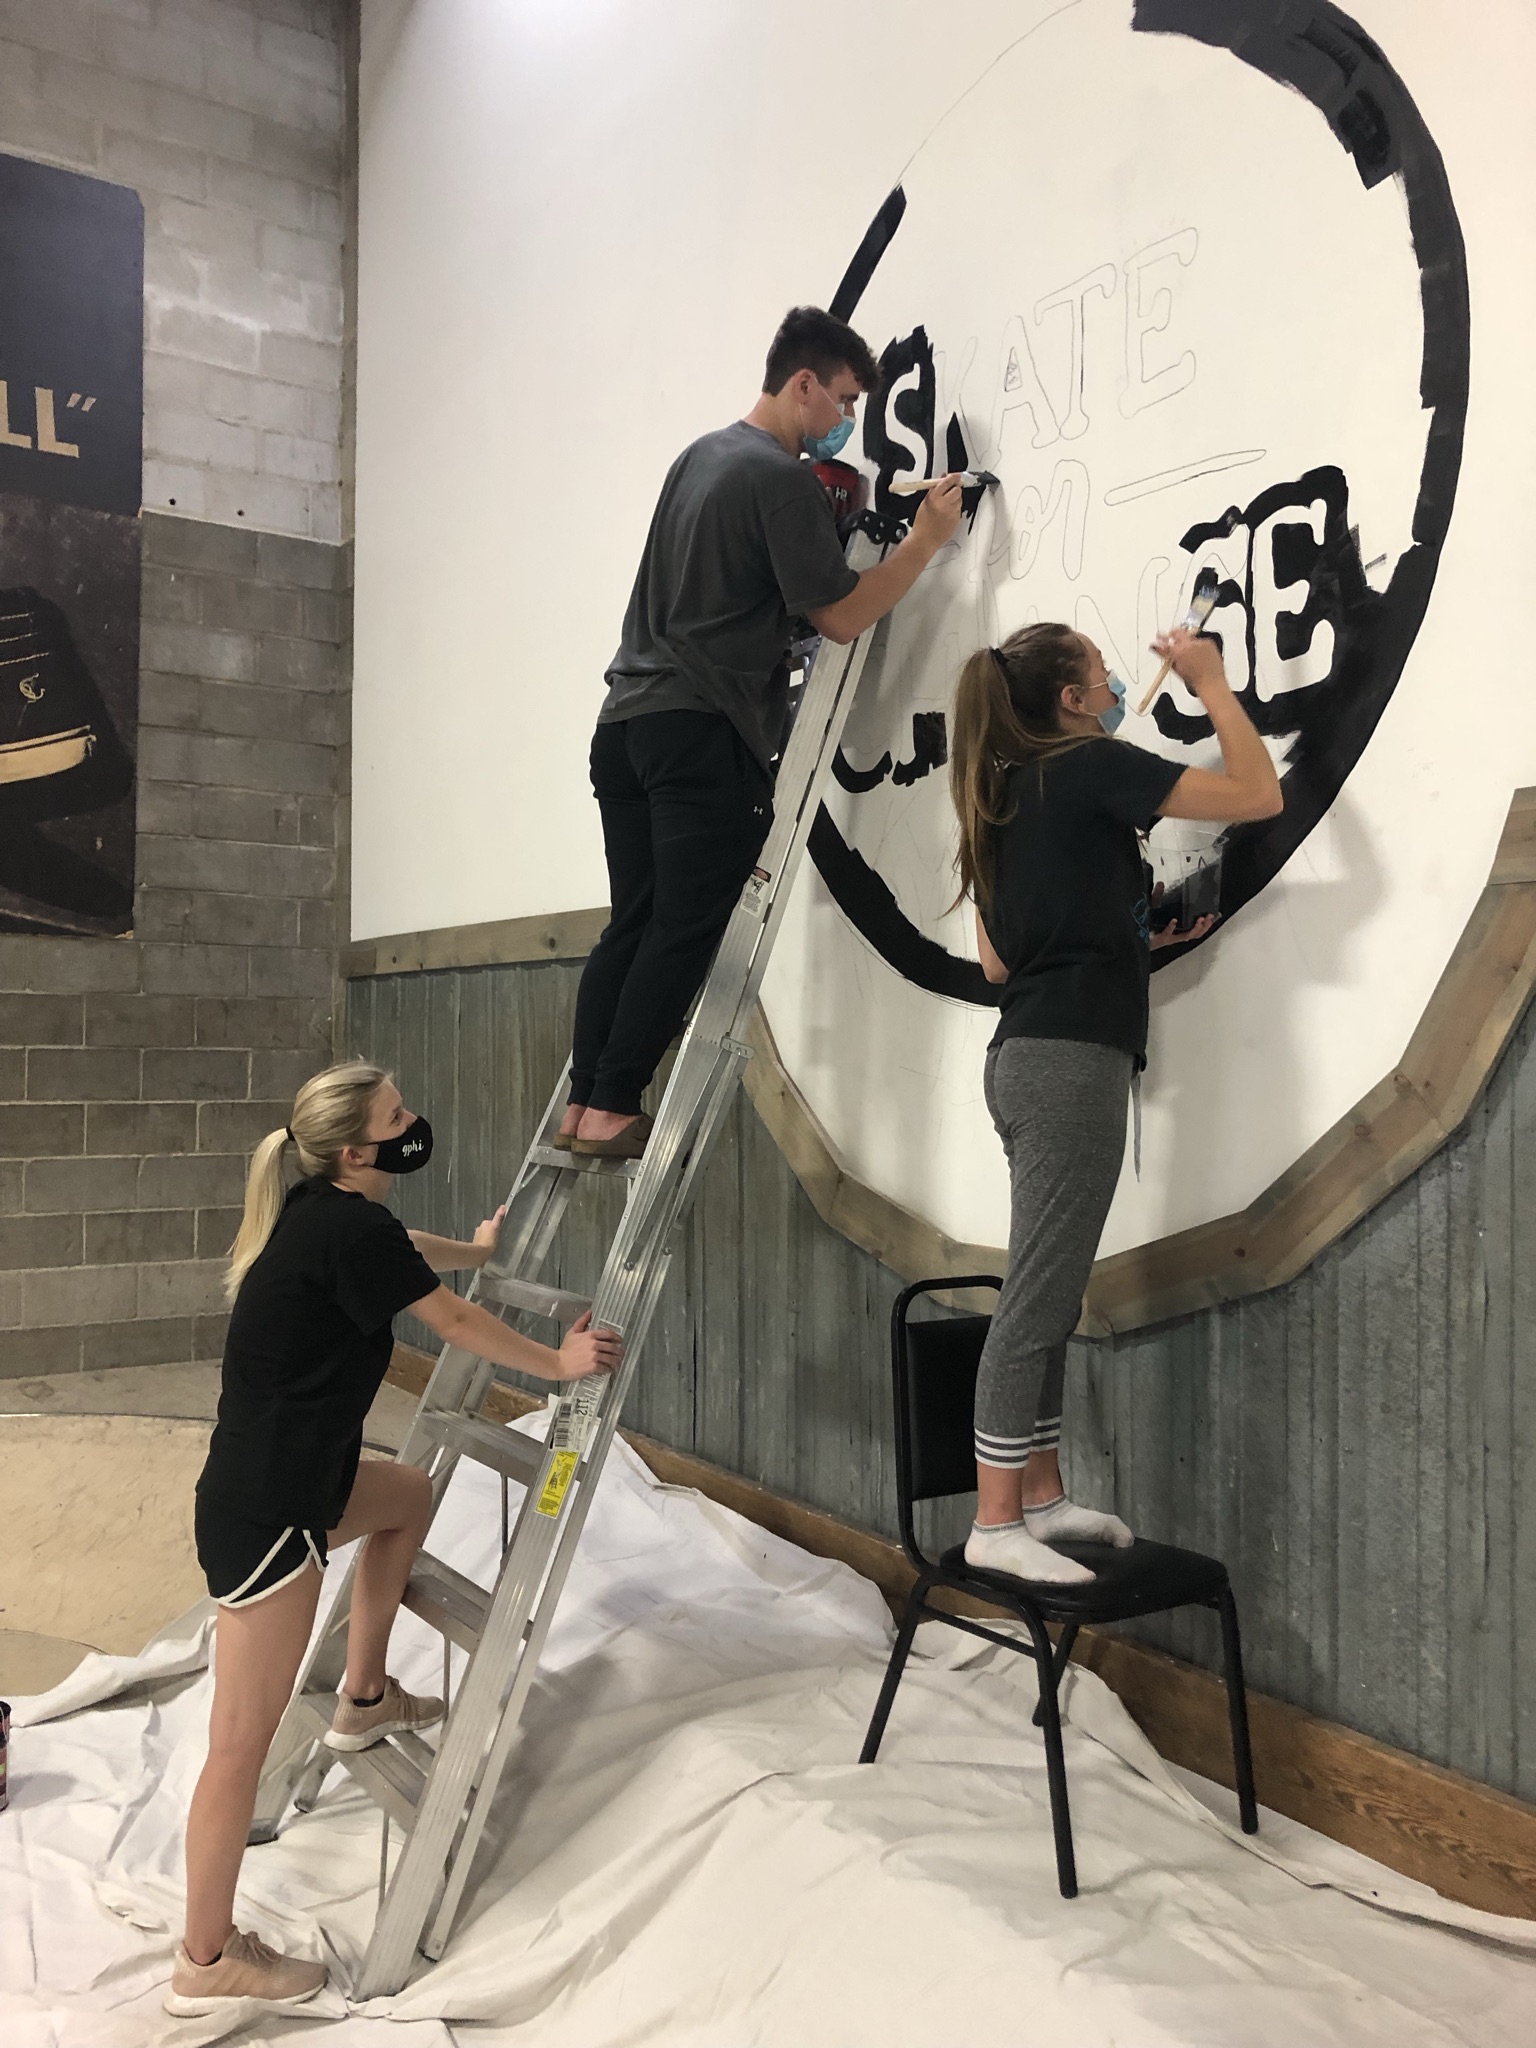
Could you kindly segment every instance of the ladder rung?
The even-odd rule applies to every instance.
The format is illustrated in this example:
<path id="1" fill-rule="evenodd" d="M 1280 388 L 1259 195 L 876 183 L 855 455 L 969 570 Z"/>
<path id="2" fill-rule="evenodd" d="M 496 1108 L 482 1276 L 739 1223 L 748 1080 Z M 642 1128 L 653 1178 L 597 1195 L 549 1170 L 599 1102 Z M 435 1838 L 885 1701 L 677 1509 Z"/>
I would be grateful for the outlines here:
<path id="1" fill-rule="evenodd" d="M 427 1775 L 407 1759 L 391 1738 L 385 1738 L 365 1751 L 333 1753 L 335 1762 L 343 1766 L 370 1799 L 407 1833 L 413 1827 Z"/>
<path id="2" fill-rule="evenodd" d="M 446 1449 L 498 1471 L 522 1486 L 534 1485 L 542 1469 L 545 1453 L 543 1444 L 519 1432 L 455 1413 L 430 1411 L 420 1417 L 420 1425 Z"/>
<path id="3" fill-rule="evenodd" d="M 324 1755 L 333 1763 L 343 1766 L 370 1798 L 407 1832 L 412 1828 L 422 1794 L 436 1754 L 420 1737 L 403 1731 L 356 1752 L 325 1750 Z M 318 1736 L 331 1727 L 338 1696 L 328 1692 L 305 1693 L 300 1701 Z"/>
<path id="4" fill-rule="evenodd" d="M 525 1310 L 563 1324 L 572 1324 L 591 1308 L 590 1298 L 528 1280 L 499 1275 L 487 1268 L 482 1268 L 477 1287 L 477 1299 L 489 1299 L 507 1306 Z"/>
<path id="5" fill-rule="evenodd" d="M 579 1155 L 549 1147 L 536 1145 L 531 1147 L 528 1157 L 531 1163 L 571 1172 L 578 1172 L 633 1179 L 638 1175 L 642 1161 L 635 1159 L 621 1159 Z"/>
<path id="6" fill-rule="evenodd" d="M 418 1556 L 401 1604 L 457 1646 L 472 1653 L 478 1645 L 491 1598 L 483 1588 L 442 1561 L 422 1552 Z"/>

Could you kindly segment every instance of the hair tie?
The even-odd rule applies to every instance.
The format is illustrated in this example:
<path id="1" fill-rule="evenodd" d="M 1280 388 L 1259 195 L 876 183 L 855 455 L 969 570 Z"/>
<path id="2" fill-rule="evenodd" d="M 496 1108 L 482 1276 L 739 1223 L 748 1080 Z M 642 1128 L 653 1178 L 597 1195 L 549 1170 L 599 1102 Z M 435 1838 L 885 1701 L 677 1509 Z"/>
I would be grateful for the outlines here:
<path id="1" fill-rule="evenodd" d="M 298 1144 L 293 1132 L 291 1126 L 285 1126 L 285 1135 L 286 1139 L 289 1143 Z"/>

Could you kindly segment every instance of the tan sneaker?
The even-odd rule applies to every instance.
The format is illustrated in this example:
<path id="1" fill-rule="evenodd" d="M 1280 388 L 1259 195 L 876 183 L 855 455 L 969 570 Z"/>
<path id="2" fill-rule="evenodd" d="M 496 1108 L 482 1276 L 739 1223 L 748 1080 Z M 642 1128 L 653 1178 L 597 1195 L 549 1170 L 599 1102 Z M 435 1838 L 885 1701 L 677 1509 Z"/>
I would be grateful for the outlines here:
<path id="1" fill-rule="evenodd" d="M 382 1699 L 372 1706 L 360 1707 L 344 1694 L 339 1694 L 332 1725 L 322 1740 L 335 1751 L 352 1752 L 363 1750 L 387 1735 L 405 1731 L 417 1731 L 434 1725 L 443 1718 L 444 1704 L 440 1698 L 414 1696 L 405 1691 L 393 1677 L 386 1677 Z"/>
<path id="2" fill-rule="evenodd" d="M 584 1139 L 578 1136 L 573 1137 L 570 1148 L 573 1156 L 616 1159 L 637 1159 L 643 1156 L 648 1138 L 653 1128 L 653 1118 L 641 1111 L 613 1137 L 604 1139 Z"/>
<path id="3" fill-rule="evenodd" d="M 193 1961 L 182 1944 L 177 1950 L 171 1985 L 163 1999 L 164 2009 L 176 2018 L 214 2014 L 235 2000 L 249 1998 L 283 2006 L 296 2006 L 314 1997 L 328 1981 L 326 1966 L 291 1958 L 271 1949 L 259 1936 L 236 1929 L 230 1936 L 218 1958 L 206 1966 Z"/>

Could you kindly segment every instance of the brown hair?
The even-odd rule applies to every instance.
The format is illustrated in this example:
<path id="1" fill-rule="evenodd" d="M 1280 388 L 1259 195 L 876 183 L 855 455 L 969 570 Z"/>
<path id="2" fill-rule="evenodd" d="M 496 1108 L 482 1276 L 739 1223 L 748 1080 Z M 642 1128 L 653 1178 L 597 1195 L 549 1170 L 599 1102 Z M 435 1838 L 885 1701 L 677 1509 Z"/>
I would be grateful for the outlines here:
<path id="1" fill-rule="evenodd" d="M 842 367 L 848 369 L 865 392 L 873 390 L 879 382 L 879 365 L 867 344 L 850 326 L 825 311 L 811 306 L 798 306 L 789 310 L 771 342 L 766 362 L 763 389 L 770 396 L 776 395 L 797 371 L 808 368 L 825 385 Z"/>
<path id="2" fill-rule="evenodd" d="M 1010 635 L 1000 647 L 980 648 L 967 659 L 958 678 L 950 727 L 950 790 L 959 821 L 959 843 L 955 864 L 960 883 L 956 904 L 971 896 L 985 911 L 991 901 L 993 877 L 993 833 L 1005 820 L 1006 778 L 1011 768 L 1032 761 L 1039 764 L 1096 736 L 1064 732 L 1059 721 L 1061 689 L 1086 683 L 1087 652 L 1079 634 L 1061 623 L 1030 624 Z"/>
<path id="3" fill-rule="evenodd" d="M 232 1303 L 247 1272 L 270 1238 L 284 1204 L 283 1156 L 290 1145 L 295 1148 L 303 1174 L 333 1177 L 340 1171 L 342 1150 L 348 1145 L 365 1145 L 375 1095 L 390 1077 L 384 1069 L 364 1060 L 351 1060 L 328 1067 L 304 1083 L 296 1094 L 290 1126 L 270 1132 L 256 1147 L 248 1174 L 242 1223 L 230 1252 L 224 1290 Z"/>

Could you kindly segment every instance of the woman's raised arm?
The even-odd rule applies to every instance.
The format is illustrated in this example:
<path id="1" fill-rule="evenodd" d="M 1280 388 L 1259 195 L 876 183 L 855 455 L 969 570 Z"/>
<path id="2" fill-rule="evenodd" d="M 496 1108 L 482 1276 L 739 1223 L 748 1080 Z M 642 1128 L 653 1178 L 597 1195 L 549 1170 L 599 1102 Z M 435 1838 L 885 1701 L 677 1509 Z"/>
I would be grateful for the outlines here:
<path id="1" fill-rule="evenodd" d="M 1175 671 L 1197 696 L 1211 721 L 1222 750 L 1223 767 L 1220 771 L 1186 768 L 1159 809 L 1160 816 L 1193 820 L 1224 821 L 1256 820 L 1278 815 L 1283 808 L 1283 794 L 1271 759 L 1262 739 L 1230 689 L 1218 644 L 1211 638 L 1176 629 L 1153 643 L 1155 652 L 1171 659 Z"/>

